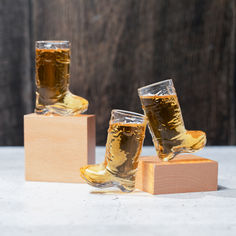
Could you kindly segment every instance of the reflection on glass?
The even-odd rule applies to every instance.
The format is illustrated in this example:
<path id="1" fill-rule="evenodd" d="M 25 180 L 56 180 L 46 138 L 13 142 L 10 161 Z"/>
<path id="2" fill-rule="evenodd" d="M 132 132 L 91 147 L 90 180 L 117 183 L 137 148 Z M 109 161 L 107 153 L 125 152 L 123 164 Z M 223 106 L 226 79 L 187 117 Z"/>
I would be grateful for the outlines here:
<path id="1" fill-rule="evenodd" d="M 90 185 L 101 188 L 106 187 L 116 186 L 120 188 L 123 192 L 129 192 L 134 190 L 135 182 L 135 175 L 137 168 L 138 164 L 138 160 L 140 155 L 145 135 L 146 124 L 146 120 L 143 115 L 131 112 L 119 110 L 112 110 L 108 133 L 106 147 L 105 161 L 101 164 L 93 165 L 89 165 L 81 168 L 81 175 Z"/>
<path id="2" fill-rule="evenodd" d="M 190 131 L 185 129 L 184 123 L 179 103 L 172 80 L 166 80 L 143 87 L 138 90 L 143 109 L 148 119 L 149 124 L 148 124 L 153 140 L 154 145 L 156 149 L 158 157 L 163 160 L 167 161 L 175 157 L 179 153 L 189 153 L 197 151 L 201 149 L 205 146 L 206 142 L 206 134 L 202 131 Z"/>
<path id="3" fill-rule="evenodd" d="M 88 101 L 81 97 L 72 94 L 69 90 L 70 68 L 70 43 L 67 41 L 37 41 L 36 44 L 36 105 L 35 112 L 39 114 L 46 114 L 69 115 L 75 115 L 83 112 L 87 110 L 88 106 Z"/>

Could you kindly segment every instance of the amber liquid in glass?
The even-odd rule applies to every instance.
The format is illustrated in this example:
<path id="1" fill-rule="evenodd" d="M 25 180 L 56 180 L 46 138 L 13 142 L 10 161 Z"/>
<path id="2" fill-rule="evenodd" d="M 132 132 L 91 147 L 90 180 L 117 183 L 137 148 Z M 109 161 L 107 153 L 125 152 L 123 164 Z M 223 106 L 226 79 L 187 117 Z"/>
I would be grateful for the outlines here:
<path id="1" fill-rule="evenodd" d="M 70 67 L 70 49 L 38 49 L 37 47 L 36 52 L 36 107 L 35 112 L 39 114 L 43 114 L 70 115 L 76 115 L 81 113 L 87 110 L 88 106 L 88 101 L 81 97 L 73 94 L 69 91 Z"/>
<path id="2" fill-rule="evenodd" d="M 144 138 L 145 134 L 146 123 L 142 124 L 132 123 L 114 123 L 110 125 L 108 131 L 108 135 L 106 147 L 105 164 L 106 167 L 110 172 L 116 176 L 120 177 L 124 177 L 133 178 L 137 168 L 138 164 L 138 159 L 141 151 Z"/>
<path id="3" fill-rule="evenodd" d="M 165 95 L 161 96 L 157 95 L 145 96 L 140 96 L 141 101 L 143 109 L 149 121 L 149 128 L 152 135 L 153 141 L 159 157 L 162 159 L 168 160 L 172 158 L 177 154 L 181 152 L 194 152 L 204 147 L 206 140 L 206 136 L 204 132 L 200 131 L 187 131 L 185 128 L 177 96 L 174 94 L 172 95 Z"/>
<path id="4" fill-rule="evenodd" d="M 63 100 L 67 91 L 69 83 L 69 79 L 70 73 L 69 75 L 70 59 L 70 49 L 36 49 L 36 81 L 37 89 L 36 94 L 40 95 L 38 103 L 41 105 L 48 105 L 53 104 L 56 102 L 63 102 Z"/>
<path id="5" fill-rule="evenodd" d="M 122 191 L 127 192 L 133 191 L 135 188 L 135 175 L 138 165 L 138 160 L 140 155 L 145 134 L 146 122 L 141 123 L 143 124 L 135 123 L 110 123 L 107 140 L 106 147 L 105 161 L 102 164 L 90 165 L 80 168 L 82 178 L 84 178 L 90 185 L 101 188 L 115 186 L 119 187 Z"/>

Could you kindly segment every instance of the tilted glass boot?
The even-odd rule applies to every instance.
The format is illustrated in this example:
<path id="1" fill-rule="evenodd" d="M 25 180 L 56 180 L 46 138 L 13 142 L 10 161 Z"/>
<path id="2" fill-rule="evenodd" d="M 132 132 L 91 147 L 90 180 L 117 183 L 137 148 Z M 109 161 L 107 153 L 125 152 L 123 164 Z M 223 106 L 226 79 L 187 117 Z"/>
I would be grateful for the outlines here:
<path id="1" fill-rule="evenodd" d="M 143 87 L 138 90 L 143 109 L 148 119 L 149 124 L 148 124 L 158 156 L 161 160 L 167 161 L 173 158 L 180 153 L 189 153 L 197 151 L 201 149 L 205 146 L 206 142 L 206 134 L 202 131 L 192 131 L 186 130 L 184 124 L 179 103 L 172 80 L 166 80 Z"/>
<path id="2" fill-rule="evenodd" d="M 39 114 L 47 114 L 70 115 L 74 115 L 85 112 L 88 107 L 88 101 L 81 97 L 72 94 L 69 90 L 70 68 L 70 43 L 67 41 L 37 41 L 36 44 L 36 105 L 35 112 Z"/>
<path id="3" fill-rule="evenodd" d="M 116 186 L 125 192 L 130 192 L 134 190 L 135 184 L 135 175 L 137 168 L 138 164 L 138 160 L 141 152 L 143 142 L 145 135 L 146 123 L 146 119 L 143 115 L 131 112 L 119 110 L 112 110 L 108 133 L 106 147 L 105 161 L 101 164 L 84 166 L 80 169 L 81 177 L 85 179 L 87 183 L 93 186 L 101 188 L 108 187 Z"/>

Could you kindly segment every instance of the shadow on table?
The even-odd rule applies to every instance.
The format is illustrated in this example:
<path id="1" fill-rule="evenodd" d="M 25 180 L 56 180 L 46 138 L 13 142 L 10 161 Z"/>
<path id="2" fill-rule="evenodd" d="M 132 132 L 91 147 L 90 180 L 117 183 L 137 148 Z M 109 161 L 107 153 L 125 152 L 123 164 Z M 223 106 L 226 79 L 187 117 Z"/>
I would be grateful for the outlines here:
<path id="1" fill-rule="evenodd" d="M 227 188 L 227 187 L 220 185 L 218 185 L 218 191 L 211 192 L 207 192 L 211 195 L 222 197 L 231 198 L 236 198 L 236 189 Z"/>
<path id="2" fill-rule="evenodd" d="M 221 185 L 218 185 L 218 190 L 216 191 L 201 192 L 183 193 L 174 194 L 158 195 L 155 196 L 164 196 L 167 198 L 184 199 L 194 199 L 203 198 L 207 196 L 213 196 L 227 198 L 236 198 L 236 189 L 231 189 Z"/>
<path id="3" fill-rule="evenodd" d="M 148 193 L 137 190 L 131 193 L 125 193 L 119 190 L 110 189 L 100 190 L 96 190 L 89 192 L 92 194 L 114 195 L 119 195 L 138 196 L 145 196 L 161 198 L 167 198 L 186 199 L 193 199 L 202 198 L 210 195 L 213 196 L 221 197 L 226 198 L 236 198 L 236 189 L 231 189 L 221 185 L 218 185 L 218 189 L 217 191 L 201 192 L 182 193 L 174 194 L 166 194 L 156 195 L 152 195 Z"/>
<path id="4" fill-rule="evenodd" d="M 90 192 L 91 194 L 108 195 L 117 195 L 115 196 L 119 195 L 136 196 L 154 196 L 150 194 L 139 190 L 136 190 L 130 193 L 123 192 L 120 190 L 108 189 L 104 189 L 106 190 L 94 190 Z"/>
<path id="5" fill-rule="evenodd" d="M 220 191 L 228 189 L 230 189 L 226 187 L 221 185 L 218 185 L 218 191 Z"/>

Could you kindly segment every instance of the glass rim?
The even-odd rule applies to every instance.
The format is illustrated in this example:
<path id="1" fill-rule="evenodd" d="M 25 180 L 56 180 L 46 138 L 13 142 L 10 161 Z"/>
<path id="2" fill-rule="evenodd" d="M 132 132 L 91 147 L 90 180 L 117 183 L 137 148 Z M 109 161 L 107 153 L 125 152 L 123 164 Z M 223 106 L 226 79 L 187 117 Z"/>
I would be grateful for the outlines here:
<path id="1" fill-rule="evenodd" d="M 71 45 L 70 41 L 66 40 L 43 40 L 41 41 L 35 41 L 35 48 L 38 49 L 47 49 L 45 50 L 50 49 L 50 50 L 53 49 L 70 49 Z"/>
<path id="2" fill-rule="evenodd" d="M 155 86 L 160 84 L 165 83 L 168 81 L 170 81 L 173 85 L 173 80 L 171 79 L 167 79 L 162 81 L 161 81 L 151 84 L 138 88 L 138 92 L 139 92 L 144 89 L 148 89 L 147 88 Z"/>
<path id="3" fill-rule="evenodd" d="M 110 112 L 112 113 L 115 112 L 119 114 L 132 116 L 135 117 L 144 119 L 145 117 L 145 115 L 138 113 L 130 111 L 118 109 L 114 109 Z"/>
<path id="4" fill-rule="evenodd" d="M 39 40 L 41 41 L 36 41 L 36 43 L 45 43 L 56 44 L 60 44 L 71 43 L 67 40 Z"/>

